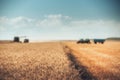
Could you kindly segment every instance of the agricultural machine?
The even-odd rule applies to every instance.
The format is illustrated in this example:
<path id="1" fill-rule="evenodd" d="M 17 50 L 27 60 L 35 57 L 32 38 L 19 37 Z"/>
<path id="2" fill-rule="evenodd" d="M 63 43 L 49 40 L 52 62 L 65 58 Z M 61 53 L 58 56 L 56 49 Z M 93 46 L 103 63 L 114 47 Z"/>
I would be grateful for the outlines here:
<path id="1" fill-rule="evenodd" d="M 26 36 L 15 36 L 13 41 L 16 42 L 20 42 L 21 43 L 23 42 L 19 40 L 22 38 L 24 38 L 24 42 L 23 40 L 24 43 L 29 43 L 29 39 L 26 38 Z"/>
<path id="2" fill-rule="evenodd" d="M 99 43 L 103 44 L 105 41 L 105 39 L 95 39 L 93 40 L 95 44 Z"/>
<path id="3" fill-rule="evenodd" d="M 76 42 L 79 43 L 86 43 L 90 44 L 90 42 L 91 44 L 90 39 L 84 39 L 86 40 L 82 39 Z"/>

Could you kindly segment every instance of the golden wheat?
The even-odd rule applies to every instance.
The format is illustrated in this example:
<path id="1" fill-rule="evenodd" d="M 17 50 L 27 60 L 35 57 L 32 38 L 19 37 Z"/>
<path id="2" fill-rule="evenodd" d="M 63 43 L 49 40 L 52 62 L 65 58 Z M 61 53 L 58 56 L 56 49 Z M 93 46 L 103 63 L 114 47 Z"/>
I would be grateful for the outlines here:
<path id="1" fill-rule="evenodd" d="M 104 43 L 106 44 L 76 44 L 76 42 L 65 42 L 66 45 L 71 49 L 72 53 L 76 58 L 79 62 L 81 64 L 84 66 L 86 66 L 88 71 L 89 71 L 96 77 L 97 77 L 98 80 L 120 80 L 120 42 L 113 42 L 108 41 L 106 42 Z"/>
<path id="2" fill-rule="evenodd" d="M 46 43 L 32 43 L 24 44 L 18 43 L 0 44 L 0 80 L 82 80 L 79 78 L 79 74 L 77 70 L 71 67 L 70 66 L 71 62 L 68 59 L 65 53 L 64 52 L 62 47 L 60 43 L 55 42 L 49 43 L 50 42 Z"/>

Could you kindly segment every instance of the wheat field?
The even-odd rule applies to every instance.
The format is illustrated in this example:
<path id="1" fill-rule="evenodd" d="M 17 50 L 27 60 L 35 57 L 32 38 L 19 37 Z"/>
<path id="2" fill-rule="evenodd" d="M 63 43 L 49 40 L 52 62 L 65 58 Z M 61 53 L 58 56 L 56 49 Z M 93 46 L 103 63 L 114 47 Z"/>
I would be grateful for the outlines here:
<path id="1" fill-rule="evenodd" d="M 68 58 L 63 49 L 63 48 L 59 42 L 48 42 L 44 43 L 30 43 L 26 44 L 22 43 L 12 43 L 0 44 L 0 80 L 81 80 L 79 76 L 79 73 L 76 69 L 71 67 L 71 63 L 68 59 Z"/>
<path id="2" fill-rule="evenodd" d="M 78 60 L 79 64 L 81 64 L 86 67 L 87 70 L 90 71 L 91 75 L 92 73 L 94 77 L 95 76 L 98 80 L 120 80 L 120 42 L 118 41 L 106 41 L 105 44 L 92 44 L 94 43 L 90 44 L 76 44 L 76 42 L 65 42 L 66 45 L 70 48 L 71 52 L 73 55 Z"/>
<path id="3" fill-rule="evenodd" d="M 76 44 L 76 42 L 74 41 L 63 41 L 61 42 L 55 42 L 27 43 L 28 44 L 22 43 L 0 43 L 0 80 L 120 80 L 120 46 L 120 42 L 116 42 L 110 41 L 105 42 L 105 44 Z"/>

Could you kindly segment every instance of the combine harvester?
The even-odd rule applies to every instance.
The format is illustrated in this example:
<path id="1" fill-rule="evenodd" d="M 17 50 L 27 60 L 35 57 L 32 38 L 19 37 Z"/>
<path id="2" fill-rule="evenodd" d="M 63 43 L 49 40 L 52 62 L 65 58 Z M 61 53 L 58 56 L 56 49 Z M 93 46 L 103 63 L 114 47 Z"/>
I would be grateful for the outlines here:
<path id="1" fill-rule="evenodd" d="M 22 36 L 18 37 L 19 36 L 15 36 L 13 42 L 23 43 L 22 42 L 21 40 L 20 42 L 20 38 L 24 38 L 24 42 L 23 40 L 24 43 L 29 43 L 29 39 L 26 39 L 26 36 Z"/>

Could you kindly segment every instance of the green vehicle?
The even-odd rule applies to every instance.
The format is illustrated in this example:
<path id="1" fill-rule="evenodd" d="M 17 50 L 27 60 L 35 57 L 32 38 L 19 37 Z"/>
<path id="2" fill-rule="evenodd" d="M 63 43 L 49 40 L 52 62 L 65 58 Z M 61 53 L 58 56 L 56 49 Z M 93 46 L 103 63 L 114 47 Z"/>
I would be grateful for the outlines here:
<path id="1" fill-rule="evenodd" d="M 99 43 L 103 44 L 105 41 L 105 39 L 94 39 L 94 43 L 96 44 Z"/>
<path id="2" fill-rule="evenodd" d="M 91 39 L 87 39 L 83 40 L 85 39 L 79 39 L 81 40 L 77 41 L 77 43 L 89 43 L 87 44 L 91 43 L 90 40 Z"/>

